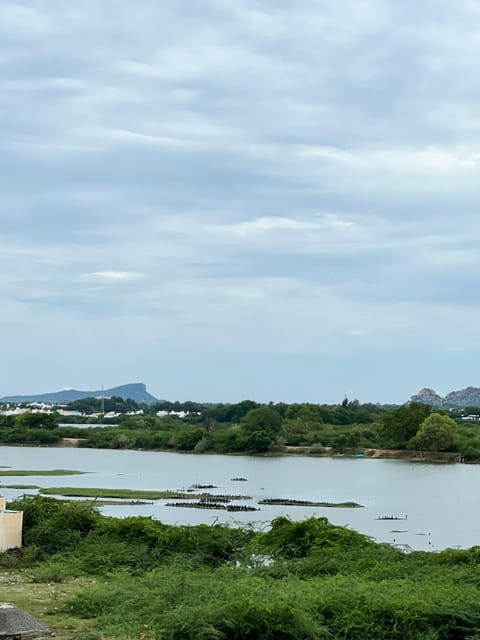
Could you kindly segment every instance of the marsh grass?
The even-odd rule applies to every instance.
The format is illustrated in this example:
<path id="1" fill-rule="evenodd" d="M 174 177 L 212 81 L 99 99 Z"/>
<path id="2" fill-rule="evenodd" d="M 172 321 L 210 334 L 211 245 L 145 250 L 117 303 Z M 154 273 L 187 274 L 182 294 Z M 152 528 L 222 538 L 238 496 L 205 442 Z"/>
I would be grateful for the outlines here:
<path id="1" fill-rule="evenodd" d="M 45 470 L 19 470 L 9 468 L 8 470 L 0 470 L 0 476 L 56 476 L 79 475 L 87 472 L 76 470 L 67 470 L 63 469 Z"/>
<path id="2" fill-rule="evenodd" d="M 8 484 L 8 485 L 0 483 L 0 489 L 4 488 L 15 489 L 39 489 L 41 488 L 37 485 L 25 484 Z"/>
<path id="3" fill-rule="evenodd" d="M 335 503 L 336 502 L 314 501 L 300 500 L 284 498 L 266 498 L 258 501 L 258 503 L 264 505 L 272 505 L 308 507 L 342 508 L 362 508 L 363 505 L 351 501 Z"/>
<path id="4" fill-rule="evenodd" d="M 123 498 L 140 500 L 147 499 L 153 500 L 158 499 L 192 499 L 192 494 L 188 493 L 166 490 L 157 491 L 147 490 L 119 489 L 97 488 L 59 487 L 50 487 L 39 490 L 41 494 L 48 495 L 59 495 L 67 497 L 109 498 Z"/>

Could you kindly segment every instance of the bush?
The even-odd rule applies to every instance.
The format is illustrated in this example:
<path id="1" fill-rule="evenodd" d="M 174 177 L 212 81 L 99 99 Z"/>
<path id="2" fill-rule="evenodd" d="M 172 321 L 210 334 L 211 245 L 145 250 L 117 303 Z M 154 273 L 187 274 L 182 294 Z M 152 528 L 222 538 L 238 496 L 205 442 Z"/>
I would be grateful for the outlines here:
<path id="1" fill-rule="evenodd" d="M 343 527 L 331 525 L 326 518 L 312 518 L 298 522 L 292 522 L 289 518 L 281 516 L 273 520 L 271 529 L 260 538 L 258 543 L 261 548 L 281 557 L 288 558 L 300 558 L 308 556 L 312 551 L 322 549 L 329 549 L 333 551 L 373 546 L 375 543 L 368 537 L 355 531 Z"/>
<path id="2" fill-rule="evenodd" d="M 44 554 L 51 554 L 76 547 L 84 537 L 98 525 L 101 517 L 95 508 L 91 505 L 76 501 L 68 502 L 36 496 L 24 498 L 11 504 L 10 508 L 23 510 L 23 542 L 27 547 L 34 546 L 41 549 Z"/>

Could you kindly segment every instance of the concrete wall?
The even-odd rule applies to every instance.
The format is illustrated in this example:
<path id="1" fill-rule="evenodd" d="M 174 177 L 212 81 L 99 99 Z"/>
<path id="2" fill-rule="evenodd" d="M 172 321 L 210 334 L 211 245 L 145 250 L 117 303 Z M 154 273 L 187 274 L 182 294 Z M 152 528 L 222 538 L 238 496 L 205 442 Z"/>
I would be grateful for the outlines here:
<path id="1" fill-rule="evenodd" d="M 23 512 L 19 511 L 9 511 L 5 510 L 6 504 L 5 498 L 0 498 L 0 552 L 9 549 L 21 547 L 22 543 Z"/>

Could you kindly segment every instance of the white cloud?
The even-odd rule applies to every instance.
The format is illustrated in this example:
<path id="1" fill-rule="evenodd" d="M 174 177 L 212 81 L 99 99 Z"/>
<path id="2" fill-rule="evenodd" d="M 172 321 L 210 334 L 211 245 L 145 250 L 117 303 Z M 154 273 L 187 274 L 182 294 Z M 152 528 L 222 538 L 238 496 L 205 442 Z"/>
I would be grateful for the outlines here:
<path id="1" fill-rule="evenodd" d="M 323 216 L 319 219 L 301 220 L 293 218 L 279 217 L 264 217 L 249 221 L 242 222 L 232 225 L 232 232 L 242 234 L 261 233 L 275 231 L 312 231 L 331 228 L 338 228 L 342 229 L 352 227 L 354 223 L 350 221 L 340 219 L 337 215 L 330 214 Z"/>
<path id="2" fill-rule="evenodd" d="M 89 277 L 102 280 L 116 282 L 132 280 L 135 280 L 144 276 L 144 274 L 140 273 L 124 271 L 109 270 L 105 270 L 86 274 L 86 277 Z"/>
<path id="3" fill-rule="evenodd" d="M 305 147 L 298 151 L 300 157 L 315 158 L 340 164 L 356 171 L 379 171 L 383 174 L 387 172 L 394 172 L 398 174 L 425 174 L 442 175 L 480 168 L 480 146 L 477 150 L 459 149 L 446 149 L 431 147 L 416 149 L 344 150 L 327 147 Z"/>
<path id="4" fill-rule="evenodd" d="M 153 145 L 157 146 L 180 147 L 185 146 L 186 142 L 177 138 L 164 136 L 150 135 L 133 131 L 123 130 L 106 130 L 102 132 L 105 137 L 115 141 L 139 144 Z"/>

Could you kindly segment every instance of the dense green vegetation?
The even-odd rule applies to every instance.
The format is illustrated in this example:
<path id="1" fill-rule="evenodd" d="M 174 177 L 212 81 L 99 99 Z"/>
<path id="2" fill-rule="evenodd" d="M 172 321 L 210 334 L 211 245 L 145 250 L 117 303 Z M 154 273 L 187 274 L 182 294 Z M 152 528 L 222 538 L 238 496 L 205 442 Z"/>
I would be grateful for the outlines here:
<path id="1" fill-rule="evenodd" d="M 58 422 L 57 417 L 53 414 L 47 414 L 28 412 L 15 416 L 6 416 L 0 415 L 0 442 L 7 444 L 28 444 L 55 445 L 60 443 L 63 437 L 61 431 L 58 427 Z"/>
<path id="2" fill-rule="evenodd" d="M 467 461 L 480 461 L 480 421 L 466 420 L 461 412 L 434 410 L 430 406 L 417 403 L 391 408 L 345 400 L 340 405 L 290 404 L 281 403 L 262 405 L 249 400 L 234 404 L 171 403 L 166 401 L 153 406 L 140 409 L 143 413 L 134 415 L 126 409 L 136 409 L 136 402 L 112 398 L 113 406 L 124 408 L 115 423 L 107 427 L 92 425 L 86 428 L 72 426 L 59 428 L 57 415 L 28 412 L 17 416 L 0 416 L 0 442 L 6 444 L 60 445 L 66 437 L 78 439 L 79 446 L 93 448 L 168 450 L 175 451 L 260 454 L 293 451 L 299 447 L 307 454 L 352 453 L 366 449 L 394 449 L 456 452 Z M 98 399 L 84 399 L 81 406 L 97 408 Z M 181 416 L 173 414 L 156 415 L 157 411 L 189 412 Z"/>
<path id="3" fill-rule="evenodd" d="M 137 411 L 140 407 L 137 402 L 131 399 L 124 399 L 120 397 L 114 396 L 101 399 L 91 397 L 68 402 L 68 409 L 71 411 L 78 411 L 84 413 L 109 412 L 117 412 L 124 413 L 132 411 Z"/>
<path id="4" fill-rule="evenodd" d="M 406 552 L 374 541 L 352 530 L 329 524 L 325 518 L 293 522 L 283 517 L 275 519 L 265 531 L 231 528 L 224 525 L 171 526 L 143 517 L 119 519 L 100 516 L 91 505 L 34 497 L 8 505 L 25 511 L 24 547 L 19 554 L 0 554 L 0 562 L 13 580 L 16 575 L 46 585 L 75 582 L 75 591 L 56 589 L 43 611 L 49 624 L 70 628 L 69 637 L 84 640 L 111 638 L 234 640 L 272 639 L 417 640 L 475 640 L 480 626 L 480 546 L 467 550 L 449 549 L 438 553 Z M 14 601 L 18 588 L 10 593 Z"/>

